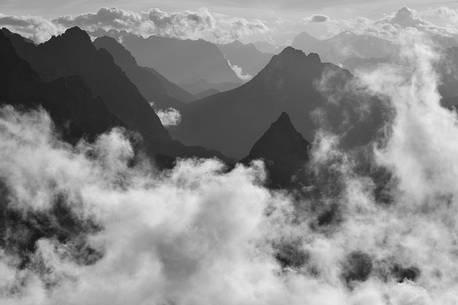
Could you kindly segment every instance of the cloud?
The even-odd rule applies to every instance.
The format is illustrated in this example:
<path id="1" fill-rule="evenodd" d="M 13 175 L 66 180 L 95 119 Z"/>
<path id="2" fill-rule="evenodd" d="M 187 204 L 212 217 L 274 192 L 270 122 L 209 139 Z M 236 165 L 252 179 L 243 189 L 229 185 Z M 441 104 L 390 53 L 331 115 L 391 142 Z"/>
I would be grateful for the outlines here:
<path id="1" fill-rule="evenodd" d="M 43 42 L 49 39 L 52 35 L 56 35 L 62 32 L 63 28 L 59 26 L 48 20 L 41 17 L 31 16 L 15 16 L 0 14 L 0 27 L 6 27 L 12 31 L 22 35 L 37 42 Z"/>
<path id="2" fill-rule="evenodd" d="M 228 60 L 227 61 L 227 62 L 229 66 L 234 72 L 239 79 L 243 81 L 248 81 L 252 79 L 254 77 L 249 74 L 245 74 L 243 73 L 243 69 L 237 65 L 233 64 Z"/>
<path id="3" fill-rule="evenodd" d="M 320 23 L 325 22 L 329 20 L 329 17 L 325 15 L 313 15 L 310 17 L 305 19 L 309 22 L 314 23 Z"/>
<path id="4" fill-rule="evenodd" d="M 157 35 L 185 39 L 205 39 L 210 41 L 224 43 L 249 37 L 255 35 L 268 33 L 270 29 L 263 21 L 256 19 L 247 19 L 212 13 L 204 8 L 197 11 L 168 12 L 155 8 L 141 12 L 136 12 L 115 8 L 102 8 L 94 13 L 89 13 L 72 16 L 63 16 L 50 20 L 41 17 L 31 16 L 27 17 L 21 16 L 4 15 L 0 14 L 0 26 L 4 26 L 37 42 L 42 42 L 47 40 L 53 35 L 61 34 L 67 27 L 78 26 L 95 35 L 102 35 L 110 32 L 131 33 L 143 36 Z"/>
<path id="5" fill-rule="evenodd" d="M 124 31 L 144 36 L 156 35 L 181 38 L 186 39 L 206 39 L 212 41 L 229 41 L 256 34 L 268 32 L 269 28 L 260 20 L 248 20 L 244 18 L 237 18 L 219 14 L 213 14 L 207 9 L 201 9 L 197 11 L 171 12 L 166 12 L 156 8 L 146 11 L 140 13 L 113 8 L 102 8 L 96 13 L 90 13 L 77 16 L 67 16 L 56 18 L 53 22 L 67 27 L 72 26 L 79 26 L 91 32 L 106 31 Z"/>
<path id="6" fill-rule="evenodd" d="M 377 184 L 373 177 L 357 171 L 358 156 L 340 151 L 336 136 L 320 133 L 314 143 L 310 167 L 319 195 L 302 198 L 266 189 L 261 185 L 265 175 L 261 161 L 247 167 L 239 165 L 229 170 L 216 160 L 179 160 L 173 169 L 160 172 L 148 161 L 136 155 L 123 130 L 115 129 L 101 136 L 93 143 L 81 142 L 73 147 L 57 138 L 49 116 L 42 110 L 23 113 L 6 106 L 0 109 L 0 202 L 19 212 L 21 222 L 62 226 L 62 222 L 42 221 L 59 204 L 71 212 L 77 222 L 96 223 L 90 231 L 73 233 L 68 239 L 44 234 L 29 250 L 26 268 L 20 264 L 13 247 L 0 252 L 0 301 L 7 305 L 26 304 L 146 304 L 209 305 L 344 304 L 443 305 L 456 303 L 458 299 L 456 276 L 458 270 L 457 245 L 458 175 L 457 114 L 440 107 L 434 63 L 439 56 L 427 35 L 411 28 L 399 31 L 399 59 L 358 77 L 363 88 L 391 104 L 394 110 L 393 120 L 387 122 L 384 145 L 374 147 L 376 162 L 394 176 L 393 185 L 389 190 L 394 199 L 391 204 L 380 204 L 373 194 Z M 34 236 L 26 225 L 19 229 L 6 221 L 9 242 L 25 243 Z M 78 249 L 88 247 L 93 250 L 81 254 Z M 101 254 L 91 261 L 93 252 Z"/>
<path id="7" fill-rule="evenodd" d="M 155 111 L 161 121 L 162 125 L 166 127 L 179 125 L 181 121 L 181 115 L 179 111 L 173 108 L 167 108 L 169 109 Z"/>
<path id="8" fill-rule="evenodd" d="M 287 193 L 267 190 L 261 184 L 265 176 L 262 163 L 258 161 L 248 167 L 238 165 L 229 171 L 218 160 L 180 160 L 172 170 L 160 172 L 146 160 L 134 156 L 134 151 L 120 128 L 102 135 L 93 143 L 65 144 L 56 138 L 49 116 L 42 111 L 20 113 L 9 107 L 0 109 L 0 177 L 3 200 L 27 218 L 37 212 L 44 216 L 60 201 L 82 221 L 93 219 L 98 229 L 65 240 L 44 236 L 30 251 L 31 263 L 20 269 L 14 253 L 0 252 L 0 300 L 6 304 L 201 304 L 246 305 L 271 304 L 388 304 L 399 305 L 412 304 L 443 305 L 457 303 L 456 214 L 458 210 L 458 174 L 457 115 L 439 106 L 436 76 L 432 68 L 437 56 L 427 39 L 416 30 L 408 29 L 399 37 L 402 48 L 399 60 L 359 77 L 363 88 L 391 103 L 395 111 L 393 120 L 387 122 L 386 145 L 375 147 L 376 165 L 385 167 L 396 179 L 390 192 L 394 199 L 391 204 L 381 204 L 374 196 L 376 180 L 357 171 L 357 156 L 339 150 L 338 137 L 320 133 L 314 143 L 310 167 L 319 196 L 297 198 Z M 81 238 L 87 246 L 102 254 L 92 263 L 77 263 L 74 244 Z M 19 239 L 28 234 L 11 235 Z"/>

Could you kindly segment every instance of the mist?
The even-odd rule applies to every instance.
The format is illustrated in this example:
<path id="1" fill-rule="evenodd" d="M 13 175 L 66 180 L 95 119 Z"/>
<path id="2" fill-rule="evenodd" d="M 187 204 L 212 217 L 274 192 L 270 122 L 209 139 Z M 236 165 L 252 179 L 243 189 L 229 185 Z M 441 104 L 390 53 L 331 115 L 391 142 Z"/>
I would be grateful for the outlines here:
<path id="1" fill-rule="evenodd" d="M 311 163 L 307 166 L 318 175 L 322 172 L 332 172 L 334 181 L 325 181 L 321 187 L 334 190 L 315 197 L 298 197 L 287 191 L 266 189 L 263 184 L 266 178 L 263 162 L 257 161 L 248 166 L 238 165 L 230 169 L 217 159 L 181 159 L 171 170 L 159 171 L 153 163 L 135 151 L 126 130 L 118 128 L 100 136 L 92 143 L 82 140 L 74 146 L 63 142 L 46 112 L 40 109 L 24 113 L 7 106 L 0 109 L 0 179 L 2 183 L 2 196 L 8 207 L 23 219 L 49 215 L 49 227 L 58 227 L 53 216 L 55 205 L 59 204 L 83 230 L 78 234 L 69 232 L 63 240 L 52 233 L 40 238 L 30 252 L 3 250 L 0 254 L 0 299 L 3 304 L 166 304 L 206 305 L 305 304 L 395 304 L 454 304 L 458 302 L 457 276 L 458 272 L 457 230 L 458 132 L 456 113 L 440 106 L 440 96 L 437 90 L 440 80 L 433 67 L 442 53 L 417 30 L 406 30 L 398 37 L 402 52 L 395 63 L 358 73 L 359 87 L 389 103 L 395 112 L 381 140 L 368 149 L 375 163 L 390 173 L 390 203 L 380 203 L 374 195 L 376 184 L 372 177 L 360 174 L 355 167 L 355 156 L 339 150 L 339 137 L 322 132 L 315 138 Z M 20 244 L 30 233 L 25 231 L 15 237 L 2 237 L 14 244 Z M 334 211 L 324 222 L 322 215 L 330 210 Z"/>

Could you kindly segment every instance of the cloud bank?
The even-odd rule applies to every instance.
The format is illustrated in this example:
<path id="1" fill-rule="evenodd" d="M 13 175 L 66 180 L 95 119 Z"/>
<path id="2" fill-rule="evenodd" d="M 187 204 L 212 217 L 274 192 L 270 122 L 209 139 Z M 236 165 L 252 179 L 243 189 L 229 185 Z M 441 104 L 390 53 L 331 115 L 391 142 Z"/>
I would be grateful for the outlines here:
<path id="1" fill-rule="evenodd" d="M 440 106 L 434 64 L 438 56 L 426 37 L 411 29 L 400 35 L 402 51 L 397 62 L 359 76 L 361 87 L 389 102 L 395 110 L 395 117 L 389 123 L 384 144 L 373 148 L 377 165 L 386 168 L 392 176 L 393 183 L 388 190 L 394 201 L 382 205 L 374 196 L 375 180 L 356 171 L 354 157 L 337 149 L 335 137 L 322 134 L 315 141 L 310 170 L 323 179 L 320 184 L 321 196 L 298 199 L 287 193 L 267 190 L 261 185 L 265 175 L 261 161 L 247 167 L 239 165 L 228 172 L 218 160 L 182 160 L 171 170 L 159 172 L 148 161 L 136 156 L 123 131 L 118 129 L 100 136 L 93 144 L 82 142 L 75 146 L 63 143 L 57 138 L 49 118 L 42 110 L 22 114 L 7 106 L 0 110 L 0 176 L 2 201 L 26 218 L 37 213 L 48 215 L 57 201 L 71 211 L 78 221 L 96 222 L 95 229 L 64 240 L 50 236 L 40 238 L 30 252 L 30 261 L 24 266 L 18 263 L 18 253 L 6 251 L 0 252 L 0 300 L 5 304 L 228 304 L 329 304 L 395 304 L 452 304 L 458 301 L 456 277 L 458 270 L 457 242 L 458 180 L 458 127 L 456 114 Z M 76 253 L 80 247 L 93 249 L 100 256 L 90 260 L 90 252 Z M 18 242 L 27 237 L 26 233 L 12 235 Z"/>

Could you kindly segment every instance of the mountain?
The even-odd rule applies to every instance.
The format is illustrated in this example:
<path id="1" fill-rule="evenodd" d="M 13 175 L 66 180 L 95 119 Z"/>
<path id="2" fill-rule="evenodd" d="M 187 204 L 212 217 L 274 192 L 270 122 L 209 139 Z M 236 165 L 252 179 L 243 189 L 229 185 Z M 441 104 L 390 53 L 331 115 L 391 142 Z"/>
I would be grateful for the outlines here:
<path id="1" fill-rule="evenodd" d="M 13 45 L 20 56 L 30 63 L 33 69 L 45 80 L 49 80 L 76 75 L 80 75 L 95 95 L 101 97 L 110 112 L 124 122 L 128 128 L 140 132 L 146 141 L 155 142 L 170 138 L 170 136 L 149 104 L 122 70 L 115 63 L 112 56 L 105 49 L 97 50 L 92 43 L 88 34 L 75 26 L 59 36 L 54 36 L 48 41 L 39 45 L 32 44 L 20 39 L 12 39 Z"/>
<path id="2" fill-rule="evenodd" d="M 248 163 L 254 160 L 261 159 L 264 161 L 268 175 L 268 186 L 275 188 L 282 188 L 296 186 L 306 182 L 305 166 L 309 159 L 309 153 L 311 145 L 294 127 L 287 113 L 283 112 L 280 116 L 260 138 L 254 145 L 247 157 L 243 159 L 242 163 Z"/>
<path id="3" fill-rule="evenodd" d="M 350 58 L 382 58 L 390 56 L 396 53 L 397 49 L 394 44 L 386 40 L 374 36 L 363 34 L 357 34 L 346 31 L 324 40 L 320 40 L 304 32 L 296 36 L 292 44 L 293 47 L 302 50 L 307 53 L 312 52 L 318 53 L 324 61 L 331 62 L 337 64 L 341 64 Z"/>
<path id="4" fill-rule="evenodd" d="M 257 41 L 252 44 L 258 49 L 258 50 L 264 53 L 275 54 L 279 53 L 280 52 L 285 48 L 283 47 L 279 47 L 272 44 L 266 41 Z"/>
<path id="5" fill-rule="evenodd" d="M 70 87 L 73 94 L 81 94 L 76 98 L 68 100 L 69 107 L 80 116 L 70 114 L 68 119 L 72 122 L 82 118 L 97 126 L 98 122 L 113 117 L 117 124 L 137 132 L 142 136 L 144 145 L 148 152 L 163 166 L 170 166 L 175 157 L 217 157 L 224 161 L 230 161 L 221 153 L 194 146 L 188 147 L 177 141 L 173 140 L 146 99 L 140 93 L 136 87 L 116 64 L 109 52 L 103 49 L 97 50 L 91 41 L 87 33 L 78 28 L 74 27 L 42 44 L 36 45 L 2 28 L 2 33 L 7 37 L 19 57 L 28 63 L 31 70 L 36 72 L 37 77 L 45 82 Z M 53 88 L 45 92 L 55 105 L 59 103 L 61 98 L 66 100 L 66 96 L 60 96 Z M 28 87 L 19 88 L 15 92 L 8 88 L 11 99 L 22 99 L 21 91 Z M 73 83 L 68 83 L 68 79 L 79 82 L 80 89 Z M 43 108 L 52 112 L 52 107 L 45 103 Z M 94 112 L 99 108 L 108 110 L 104 113 Z M 21 74 L 16 77 L 20 79 L 31 76 Z M 91 101 L 95 99 L 100 102 L 92 106 Z M 64 120 L 58 116 L 52 119 Z"/>
<path id="6" fill-rule="evenodd" d="M 331 64 L 322 63 L 317 53 L 306 55 L 301 51 L 288 47 L 278 55 L 274 56 L 268 65 L 254 78 L 239 88 L 205 98 L 187 105 L 183 108 L 181 125 L 172 132 L 175 137 L 184 143 L 198 145 L 218 150 L 229 156 L 240 158 L 246 156 L 252 144 L 263 132 L 266 126 L 276 119 L 281 112 L 288 112 L 295 127 L 307 140 L 313 140 L 318 129 L 323 128 L 342 135 L 344 147 L 352 147 L 365 144 L 372 140 L 383 120 L 383 111 L 371 111 L 382 103 L 375 102 L 372 98 L 347 92 L 347 84 L 354 79 L 349 72 Z"/>
<path id="7" fill-rule="evenodd" d="M 242 84 L 238 82 L 236 83 L 227 82 L 223 83 L 214 83 L 201 79 L 199 80 L 195 80 L 191 82 L 187 83 L 182 83 L 181 86 L 183 88 L 194 95 L 196 98 L 200 96 L 208 96 L 220 92 L 228 91 L 238 87 Z"/>
<path id="8" fill-rule="evenodd" d="M 90 140 L 116 126 L 123 126 L 122 122 L 115 116 L 111 114 L 101 99 L 93 96 L 91 91 L 80 76 L 63 77 L 47 82 L 43 81 L 27 62 L 18 56 L 9 38 L 12 34 L 8 32 L 0 31 L 0 100 L 2 104 L 8 104 L 22 108 L 36 108 L 40 106 L 47 110 L 65 140 L 73 143 L 83 137 Z"/>
<path id="9" fill-rule="evenodd" d="M 179 85 L 193 82 L 201 79 L 209 83 L 240 83 L 239 79 L 229 65 L 221 52 L 215 44 L 202 40 L 183 40 L 172 38 L 153 36 L 146 39 L 135 35 L 125 35 L 123 38 L 123 44 L 137 60 L 139 65 L 149 67 L 154 69 L 171 81 Z"/>
<path id="10" fill-rule="evenodd" d="M 241 73 L 248 76 L 252 77 L 261 71 L 270 60 L 273 54 L 265 53 L 260 51 L 252 44 L 244 44 L 237 40 L 231 43 L 218 45 L 218 47 L 222 52 L 231 65 L 236 65 L 242 69 Z"/>
<path id="11" fill-rule="evenodd" d="M 105 36 L 96 39 L 93 43 L 97 49 L 105 49 L 112 55 L 115 62 L 126 74 L 129 78 L 136 86 L 140 92 L 148 101 L 153 102 L 157 108 L 165 108 L 172 107 L 177 109 L 181 108 L 183 102 L 188 102 L 194 99 L 192 95 L 166 79 L 153 69 L 145 67 L 140 67 L 133 56 L 119 43 L 115 39 Z"/>

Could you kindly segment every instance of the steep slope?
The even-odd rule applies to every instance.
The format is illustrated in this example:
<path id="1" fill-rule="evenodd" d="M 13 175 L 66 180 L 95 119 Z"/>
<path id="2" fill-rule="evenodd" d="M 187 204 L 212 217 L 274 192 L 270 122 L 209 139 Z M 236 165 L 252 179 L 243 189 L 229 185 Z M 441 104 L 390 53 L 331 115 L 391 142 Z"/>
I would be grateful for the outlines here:
<path id="1" fill-rule="evenodd" d="M 115 39 L 105 36 L 97 38 L 93 43 L 97 49 L 105 49 L 112 55 L 115 62 L 126 74 L 129 78 L 137 87 L 142 95 L 149 101 L 153 101 L 158 108 L 164 108 L 168 107 L 181 108 L 183 102 L 188 102 L 194 99 L 192 95 L 166 79 L 153 69 L 139 66 L 133 56 L 119 43 Z"/>
<path id="2" fill-rule="evenodd" d="M 285 112 L 289 114 L 294 125 L 308 140 L 313 140 L 316 130 L 324 128 L 342 135 L 344 145 L 350 147 L 367 143 L 371 140 L 382 121 L 382 113 L 370 110 L 378 104 L 366 97 L 354 95 L 346 90 L 346 86 L 352 79 L 352 74 L 336 66 L 322 63 L 318 55 L 314 54 L 306 55 L 302 52 L 289 47 L 280 54 L 273 57 L 270 63 L 252 80 L 239 88 L 202 99 L 186 106 L 182 113 L 182 123 L 173 133 L 179 139 L 189 144 L 196 144 L 221 151 L 227 155 L 240 158 L 246 156 L 251 145 L 263 132 L 266 126 L 276 119 L 279 113 Z M 366 109 L 363 114 L 362 109 Z"/>
<path id="3" fill-rule="evenodd" d="M 172 38 L 153 36 L 146 39 L 133 35 L 127 35 L 123 37 L 123 44 L 131 53 L 136 59 L 141 66 L 151 67 L 171 81 L 179 85 L 196 81 L 202 79 L 210 83 L 240 83 L 240 81 L 228 64 L 223 55 L 216 45 L 206 41 L 200 40 L 181 40 Z"/>
<path id="4" fill-rule="evenodd" d="M 95 95 L 101 97 L 108 109 L 131 129 L 140 132 L 147 142 L 156 142 L 170 139 L 170 136 L 149 104 L 122 70 L 115 63 L 112 56 L 105 50 L 97 50 L 91 41 L 87 33 L 74 26 L 59 37 L 54 36 L 48 41 L 39 45 L 29 43 L 13 35 L 12 40 L 14 46 L 19 55 L 31 64 L 32 68 L 45 80 L 51 81 L 58 78 L 76 75 L 80 75 Z"/>
<path id="5" fill-rule="evenodd" d="M 264 53 L 259 51 L 253 44 L 244 44 L 239 41 L 235 41 L 231 43 L 218 45 L 218 47 L 222 52 L 224 54 L 225 58 L 229 60 L 232 65 L 235 65 L 241 68 L 244 75 L 248 75 L 252 77 L 259 73 L 268 63 L 273 55 L 273 54 Z"/>
<path id="6" fill-rule="evenodd" d="M 7 104 L 22 108 L 36 108 L 40 106 L 47 110 L 63 137 L 68 141 L 72 142 L 84 137 L 91 139 L 102 133 L 107 131 L 116 126 L 124 126 L 121 121 L 110 113 L 101 99 L 93 97 L 91 91 L 81 78 L 76 76 L 61 78 L 48 82 L 42 81 L 29 64 L 18 56 L 8 37 L 0 31 L 0 103 Z"/>
<path id="7" fill-rule="evenodd" d="M 41 45 L 35 45 L 25 40 L 20 36 L 3 29 L 2 33 L 8 38 L 19 56 L 30 64 L 31 70 L 36 70 L 37 76 L 54 85 L 58 88 L 42 89 L 50 101 L 61 110 L 60 99 L 68 100 L 68 107 L 72 110 L 63 117 L 59 111 L 54 117 L 52 113 L 53 108 L 48 105 L 44 105 L 46 110 L 50 111 L 54 120 L 77 122 L 81 119 L 88 124 L 93 124 L 97 127 L 99 123 L 114 117 L 117 123 L 106 126 L 121 125 L 142 135 L 144 144 L 148 152 L 158 160 L 161 166 L 170 166 L 176 157 L 217 157 L 227 162 L 229 160 L 221 153 L 194 146 L 188 148 L 181 143 L 172 139 L 149 104 L 143 97 L 121 69 L 115 63 L 111 55 L 105 50 L 97 50 L 86 33 L 78 28 L 73 28 L 66 31 L 63 35 L 56 37 Z M 9 86 L 5 89 L 9 94 L 10 100 L 20 100 L 16 103 L 22 103 L 23 97 L 21 90 L 25 92 L 36 92 L 32 90 L 23 90 L 29 88 L 22 84 L 14 93 Z M 68 94 L 64 96 L 58 94 L 59 86 L 75 88 Z M 97 128 L 96 134 L 104 131 L 108 128 Z M 70 84 L 68 79 L 80 82 Z M 17 77 L 22 78 L 27 77 L 21 74 Z M 103 112 L 99 108 L 108 110 Z"/>
<path id="8" fill-rule="evenodd" d="M 309 151 L 311 146 L 294 127 L 287 113 L 283 112 L 280 116 L 261 137 L 254 145 L 250 151 L 249 155 L 243 159 L 242 163 L 248 163 L 254 160 L 261 159 L 265 162 L 268 175 L 268 186 L 275 188 L 282 188 L 296 186 L 306 183 L 305 165 L 309 159 Z"/>

